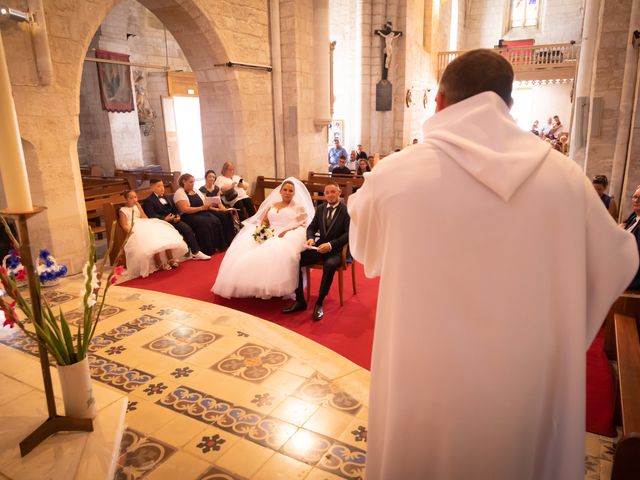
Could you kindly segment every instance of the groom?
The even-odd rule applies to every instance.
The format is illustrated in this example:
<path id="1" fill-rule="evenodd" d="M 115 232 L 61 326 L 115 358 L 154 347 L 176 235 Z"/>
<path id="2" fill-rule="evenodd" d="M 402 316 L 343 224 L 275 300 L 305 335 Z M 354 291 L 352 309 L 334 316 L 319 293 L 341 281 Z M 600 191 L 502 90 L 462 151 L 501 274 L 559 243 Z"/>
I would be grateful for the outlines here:
<path id="1" fill-rule="evenodd" d="M 341 191 L 338 185 L 332 182 L 327 184 L 324 189 L 325 203 L 316 208 L 315 215 L 307 230 L 307 246 L 317 246 L 317 249 L 309 249 L 302 252 L 300 260 L 299 280 L 296 292 L 296 301 L 288 308 L 283 310 L 283 313 L 290 313 L 305 310 L 307 305 L 303 292 L 302 267 L 323 261 L 323 273 L 318 297 L 313 312 L 313 318 L 316 322 L 324 317 L 322 304 L 329 291 L 336 269 L 340 266 L 343 246 L 348 243 L 349 228 L 350 218 L 345 205 L 340 202 Z"/>

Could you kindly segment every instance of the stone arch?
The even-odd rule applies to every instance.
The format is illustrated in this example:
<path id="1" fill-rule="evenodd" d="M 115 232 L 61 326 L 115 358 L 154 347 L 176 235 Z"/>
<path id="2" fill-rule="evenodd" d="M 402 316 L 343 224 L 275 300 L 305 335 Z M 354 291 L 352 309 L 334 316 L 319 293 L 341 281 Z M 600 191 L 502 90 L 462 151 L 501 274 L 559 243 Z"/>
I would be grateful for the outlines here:
<path id="1" fill-rule="evenodd" d="M 231 56 L 217 28 L 216 22 L 203 7 L 204 2 L 193 0 L 136 0 L 154 14 L 174 37 L 180 46 L 192 69 L 198 82 L 201 110 L 204 155 L 206 168 L 219 168 L 226 159 L 242 163 L 245 156 L 237 154 L 243 150 L 243 123 L 240 113 L 242 109 L 240 98 L 239 80 L 235 74 L 224 68 L 214 66 L 228 62 Z M 84 31 L 83 51 L 86 52 L 95 33 L 108 14 L 121 0 L 103 2 L 100 14 L 95 16 Z M 84 53 L 76 73 L 76 97 L 79 98 L 80 86 L 84 61 Z M 212 118 L 226 115 L 233 128 L 229 130 Z"/>

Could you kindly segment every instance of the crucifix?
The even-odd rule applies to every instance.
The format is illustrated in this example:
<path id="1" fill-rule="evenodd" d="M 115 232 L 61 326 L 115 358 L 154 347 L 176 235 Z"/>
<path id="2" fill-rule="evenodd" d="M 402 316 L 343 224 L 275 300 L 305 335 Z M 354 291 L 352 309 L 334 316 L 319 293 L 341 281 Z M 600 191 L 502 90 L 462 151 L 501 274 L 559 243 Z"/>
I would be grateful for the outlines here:
<path id="1" fill-rule="evenodd" d="M 388 79 L 388 74 L 391 63 L 391 59 L 393 52 L 395 40 L 402 35 L 402 31 L 394 31 L 391 22 L 387 21 L 382 29 L 375 30 L 374 34 L 379 36 L 384 39 L 383 54 L 383 58 L 382 79 L 376 85 L 376 111 L 388 111 L 392 109 L 392 86 Z"/>

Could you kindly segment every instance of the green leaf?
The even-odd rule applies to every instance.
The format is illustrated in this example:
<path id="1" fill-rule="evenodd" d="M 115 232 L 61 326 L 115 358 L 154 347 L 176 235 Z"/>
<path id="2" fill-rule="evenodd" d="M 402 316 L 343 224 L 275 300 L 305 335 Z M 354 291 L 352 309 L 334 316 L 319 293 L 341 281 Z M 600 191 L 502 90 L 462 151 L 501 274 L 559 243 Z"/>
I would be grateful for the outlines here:
<path id="1" fill-rule="evenodd" d="M 74 351 L 72 335 L 71 334 L 68 323 L 66 321 L 64 322 L 60 321 L 63 334 L 65 342 L 66 349 L 69 354 L 69 356 L 71 363 L 77 362 L 77 356 L 75 351 Z"/>

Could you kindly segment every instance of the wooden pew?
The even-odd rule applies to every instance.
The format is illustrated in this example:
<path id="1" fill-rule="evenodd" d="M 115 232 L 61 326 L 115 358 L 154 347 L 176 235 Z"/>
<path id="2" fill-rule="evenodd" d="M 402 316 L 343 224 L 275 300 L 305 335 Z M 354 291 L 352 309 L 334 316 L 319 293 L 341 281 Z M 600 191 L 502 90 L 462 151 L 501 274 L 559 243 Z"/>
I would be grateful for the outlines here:
<path id="1" fill-rule="evenodd" d="M 279 186 L 279 185 L 285 180 L 273 177 L 258 176 L 255 183 L 254 194 L 253 192 L 252 199 L 254 205 L 259 206 L 265 199 L 268 193 L 267 190 L 272 190 Z"/>
<path id="2" fill-rule="evenodd" d="M 339 185 L 342 191 L 342 196 L 346 202 L 349 196 L 353 193 L 354 189 L 361 187 L 364 181 L 364 176 L 357 176 L 339 175 L 333 176 L 328 173 L 323 173 L 309 172 L 307 182 L 310 184 L 320 184 L 325 185 L 328 183 L 333 182 Z"/>
<path id="3" fill-rule="evenodd" d="M 638 334 L 639 324 L 635 317 L 618 314 L 614 314 L 614 321 L 618 375 L 620 407 L 623 435 L 618 442 L 614 456 L 611 476 L 611 480 L 635 480 L 640 479 L 640 339 Z"/>
<path id="4" fill-rule="evenodd" d="M 127 180 L 130 189 L 144 188 L 148 187 L 148 182 L 152 179 L 161 179 L 165 185 L 170 184 L 174 192 L 178 187 L 178 179 L 181 173 L 179 171 L 169 172 L 157 171 L 135 170 L 116 170 L 114 174 L 116 177 L 120 177 Z"/>
<path id="5" fill-rule="evenodd" d="M 106 233 L 106 225 L 102 222 L 103 214 L 103 209 L 104 205 L 113 202 L 118 202 L 124 199 L 120 193 L 112 193 L 114 194 L 99 195 L 95 197 L 91 197 L 85 198 L 85 207 L 89 224 L 92 229 L 94 234 L 101 238 L 102 234 Z"/>

